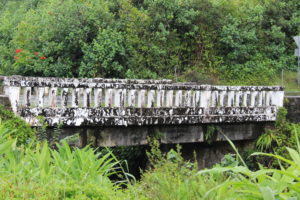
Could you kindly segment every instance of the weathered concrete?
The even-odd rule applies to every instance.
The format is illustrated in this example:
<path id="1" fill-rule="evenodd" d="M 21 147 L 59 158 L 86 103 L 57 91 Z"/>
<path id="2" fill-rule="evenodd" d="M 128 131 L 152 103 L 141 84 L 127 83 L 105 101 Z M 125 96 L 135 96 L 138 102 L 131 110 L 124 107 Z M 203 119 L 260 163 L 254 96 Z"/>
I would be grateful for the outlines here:
<path id="1" fill-rule="evenodd" d="M 163 144 L 173 144 L 198 143 L 227 142 L 223 135 L 224 134 L 233 141 L 249 140 L 253 140 L 263 133 L 265 127 L 273 123 L 260 122 L 256 123 L 235 123 L 229 124 L 225 123 L 221 124 L 213 124 L 183 125 L 177 126 L 171 125 L 139 126 L 129 126 L 125 128 L 116 126 L 108 127 L 92 127 L 68 128 L 66 127 L 61 131 L 65 134 L 60 136 L 62 138 L 69 136 L 75 133 L 79 133 L 81 137 L 80 142 L 78 139 L 77 145 L 81 146 L 91 142 L 95 146 L 109 146 L 107 147 L 118 146 L 147 145 L 149 137 L 155 137 Z"/>
<path id="2" fill-rule="evenodd" d="M 2 77 L 6 95 L 8 95 L 10 100 L 13 111 L 18 114 L 33 126 L 38 126 L 37 116 L 44 116 L 49 126 L 54 126 L 61 124 L 64 126 L 122 126 L 167 125 L 217 123 L 274 121 L 276 117 L 277 108 L 282 106 L 284 93 L 282 87 L 278 86 L 223 86 L 201 85 L 193 83 L 174 83 L 169 80 L 141 80 L 107 79 L 96 78 L 92 79 L 58 78 L 51 78 L 13 76 L 9 77 Z"/>
<path id="3" fill-rule="evenodd" d="M 76 128 L 76 132 L 80 130 L 81 140 L 81 146 L 89 142 L 87 134 L 92 135 L 94 146 L 113 146 L 142 145 L 147 144 L 147 137 L 158 133 L 162 143 L 200 143 L 207 142 L 207 134 L 209 128 L 214 126 L 221 130 L 233 140 L 247 140 L 256 138 L 262 131 L 262 129 L 257 130 L 258 124 L 264 125 L 275 121 L 278 108 L 283 105 L 284 90 L 279 86 L 224 86 L 202 85 L 194 83 L 175 83 L 170 80 L 137 80 L 93 78 L 93 79 L 25 77 L 16 76 L 2 77 L 5 94 L 9 97 L 12 110 L 33 126 L 39 126 L 38 116 L 42 116 L 50 127 L 61 126 L 70 130 Z M 211 135 L 213 141 L 223 141 L 222 134 L 217 133 Z"/>

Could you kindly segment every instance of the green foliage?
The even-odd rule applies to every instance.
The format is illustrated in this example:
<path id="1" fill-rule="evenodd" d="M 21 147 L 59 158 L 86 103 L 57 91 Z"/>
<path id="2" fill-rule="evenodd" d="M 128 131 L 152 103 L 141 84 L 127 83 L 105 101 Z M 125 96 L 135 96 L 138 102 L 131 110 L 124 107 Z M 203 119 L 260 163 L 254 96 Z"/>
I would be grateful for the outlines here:
<path id="1" fill-rule="evenodd" d="M 238 1 L 210 0 L 149 0 L 141 1 L 123 0 L 119 1 L 97 0 L 69 0 L 65 1 L 55 0 L 21 0 L 2 1 L 0 16 L 0 73 L 7 75 L 14 74 L 44 76 L 79 77 L 147 78 L 170 78 L 181 81 L 195 81 L 203 83 L 212 83 L 221 82 L 225 84 L 272 84 L 276 78 L 281 69 L 296 70 L 296 62 L 292 52 L 295 47 L 292 36 L 299 34 L 300 16 L 299 17 L 300 2 L 295 0 Z"/>
<path id="2" fill-rule="evenodd" d="M 50 149 L 46 142 L 36 144 L 35 147 L 20 147 L 16 146 L 17 140 L 11 138 L 10 134 L 14 132 L 4 126 L 4 124 L 0 124 L 0 174 L 1 178 L 0 185 L 0 189 L 1 199 L 117 199 L 121 194 L 121 190 L 117 190 L 121 183 L 115 184 L 110 181 L 109 177 L 117 173 L 123 173 L 119 163 L 111 153 L 102 154 L 96 153 L 92 148 L 86 147 L 82 149 L 76 148 L 72 150 L 65 141 L 61 145 L 57 145 L 57 150 Z"/>
<path id="3" fill-rule="evenodd" d="M 281 108 L 278 112 L 275 127 L 271 129 L 266 129 L 265 133 L 260 136 L 256 142 L 257 150 L 260 151 L 272 153 L 280 155 L 286 158 L 289 158 L 289 154 L 287 150 L 286 151 L 286 147 L 292 148 L 296 148 L 297 146 L 297 138 L 295 138 L 295 132 L 299 132 L 300 130 L 300 125 L 298 124 L 294 124 L 287 121 L 286 117 L 287 111 L 285 108 Z M 261 163 L 267 166 L 279 167 L 279 163 L 278 163 L 277 159 L 268 158 L 270 159 L 260 160 Z"/>
<path id="4" fill-rule="evenodd" d="M 16 116 L 15 115 L 12 111 L 6 110 L 1 104 L 0 107 L 0 114 L 1 124 L 8 129 L 12 131 L 10 135 L 13 138 L 17 138 L 17 145 L 28 145 L 32 142 L 35 141 L 35 130 L 28 124 L 23 120 L 20 117 Z"/>

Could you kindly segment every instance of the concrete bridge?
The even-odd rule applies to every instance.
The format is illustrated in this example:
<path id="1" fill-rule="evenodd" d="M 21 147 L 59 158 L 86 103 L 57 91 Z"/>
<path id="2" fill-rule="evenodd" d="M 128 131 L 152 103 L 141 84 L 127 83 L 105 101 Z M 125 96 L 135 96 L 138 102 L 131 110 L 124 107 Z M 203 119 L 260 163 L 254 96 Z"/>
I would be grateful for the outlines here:
<path id="1" fill-rule="evenodd" d="M 213 136 L 214 141 L 220 141 L 225 140 L 219 131 L 223 131 L 233 140 L 247 140 L 256 138 L 263 130 L 266 125 L 275 120 L 278 108 L 283 106 L 284 91 L 282 87 L 276 86 L 225 86 L 199 85 L 195 83 L 175 83 L 170 80 L 139 80 L 91 78 L 93 79 L 27 77 L 19 76 L 2 76 L 5 97 L 9 99 L 13 111 L 33 126 L 39 126 L 38 116 L 42 116 L 50 127 L 61 125 L 67 130 L 75 132 L 81 132 L 83 143 L 86 143 L 87 137 L 86 129 L 92 135 L 95 145 L 102 146 L 134 145 L 147 144 L 147 136 L 155 134 L 159 136 L 162 143 L 185 143 L 204 142 L 211 135 L 212 130 L 217 133 Z"/>

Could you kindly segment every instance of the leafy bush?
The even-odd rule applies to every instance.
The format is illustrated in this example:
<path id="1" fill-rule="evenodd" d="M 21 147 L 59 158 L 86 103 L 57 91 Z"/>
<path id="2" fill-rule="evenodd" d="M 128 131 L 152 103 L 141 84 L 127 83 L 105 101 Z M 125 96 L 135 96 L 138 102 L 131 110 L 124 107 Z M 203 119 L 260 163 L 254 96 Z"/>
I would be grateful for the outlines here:
<path id="1" fill-rule="evenodd" d="M 20 117 L 16 116 L 15 115 L 13 112 L 6 109 L 1 105 L 0 106 L 0 119 L 3 121 L 1 122 L 3 126 L 10 130 L 14 130 L 10 133 L 10 136 L 13 138 L 17 138 L 17 145 L 27 145 L 34 141 L 35 139 L 35 130 L 28 124 L 23 120 Z"/>
<path id="2" fill-rule="evenodd" d="M 56 0 L 11 0 L 0 2 L 0 73 L 7 75 L 16 74 L 32 76 L 89 77 L 130 78 L 170 78 L 182 81 L 193 81 L 214 83 L 220 81 L 227 84 L 273 84 L 274 78 L 281 69 L 296 70 L 296 61 L 292 51 L 296 48 L 291 36 L 299 34 L 300 20 L 299 12 L 300 4 L 298 0 L 277 0 L 255 1 L 227 0 L 149 0 L 139 1 L 124 0 L 120 1 L 98 0 L 68 0 L 64 1 Z"/>
<path id="3" fill-rule="evenodd" d="M 266 132 L 259 137 L 256 142 L 257 149 L 255 150 L 276 154 L 282 156 L 286 158 L 291 158 L 289 157 L 289 153 L 286 148 L 287 147 L 296 149 L 297 145 L 297 138 L 295 138 L 295 133 L 300 131 L 300 125 L 291 123 L 286 119 L 287 110 L 284 108 L 280 108 L 277 115 L 277 119 L 275 123 L 275 127 L 271 129 L 266 129 Z M 258 160 L 260 162 L 266 166 L 279 167 L 280 167 L 278 162 L 277 159 L 276 159 L 269 157 L 269 159 Z"/>

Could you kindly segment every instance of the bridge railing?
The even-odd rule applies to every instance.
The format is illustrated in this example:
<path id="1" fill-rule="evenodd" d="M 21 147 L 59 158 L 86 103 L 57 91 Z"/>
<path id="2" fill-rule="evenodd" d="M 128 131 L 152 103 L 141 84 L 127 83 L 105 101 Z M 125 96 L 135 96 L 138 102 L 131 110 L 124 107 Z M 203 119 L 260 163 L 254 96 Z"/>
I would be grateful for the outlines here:
<path id="1" fill-rule="evenodd" d="M 5 94 L 9 96 L 12 106 L 13 111 L 16 112 L 21 108 L 35 107 L 44 108 L 50 107 L 55 108 L 97 108 L 101 107 L 108 108 L 124 108 L 128 107 L 139 108 L 182 108 L 199 107 L 203 108 L 220 107 L 268 107 L 272 106 L 279 107 L 283 106 L 284 91 L 282 87 L 278 86 L 223 86 L 201 85 L 193 83 L 174 83 L 170 80 L 141 80 L 111 79 L 93 78 L 89 79 L 71 78 L 50 78 L 34 77 L 12 76 L 2 76 L 3 83 Z"/>

